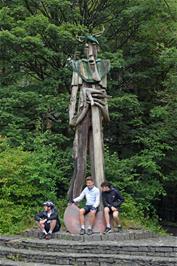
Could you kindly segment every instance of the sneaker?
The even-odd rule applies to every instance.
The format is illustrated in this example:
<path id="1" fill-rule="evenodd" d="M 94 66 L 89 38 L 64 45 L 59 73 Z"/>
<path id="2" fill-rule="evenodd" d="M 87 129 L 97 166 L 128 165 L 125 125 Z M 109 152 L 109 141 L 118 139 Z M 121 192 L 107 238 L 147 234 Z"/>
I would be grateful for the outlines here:
<path id="1" fill-rule="evenodd" d="M 46 240 L 50 240 L 52 238 L 52 234 L 50 233 L 48 233 L 45 238 Z"/>
<path id="2" fill-rule="evenodd" d="M 118 232 L 121 232 L 122 230 L 122 225 L 118 225 L 117 228 Z"/>
<path id="3" fill-rule="evenodd" d="M 110 227 L 106 227 L 105 232 L 104 230 L 104 234 L 109 233 L 113 232 L 112 231 Z"/>
<path id="4" fill-rule="evenodd" d="M 84 235 L 85 233 L 85 229 L 81 228 L 80 233 L 80 235 Z"/>
<path id="5" fill-rule="evenodd" d="M 92 229 L 90 227 L 87 231 L 87 235 L 92 235 L 93 233 Z"/>
<path id="6" fill-rule="evenodd" d="M 46 235 L 44 232 L 40 232 L 42 233 L 39 233 L 39 239 L 45 239 Z"/>

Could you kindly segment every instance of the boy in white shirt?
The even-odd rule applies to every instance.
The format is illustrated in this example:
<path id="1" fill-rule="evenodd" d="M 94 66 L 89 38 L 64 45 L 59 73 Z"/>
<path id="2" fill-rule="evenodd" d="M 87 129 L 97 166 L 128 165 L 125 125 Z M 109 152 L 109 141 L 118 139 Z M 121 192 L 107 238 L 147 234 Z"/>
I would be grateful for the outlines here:
<path id="1" fill-rule="evenodd" d="M 88 235 L 90 235 L 93 233 L 92 228 L 94 224 L 95 220 L 96 212 L 98 211 L 98 207 L 100 203 L 100 192 L 98 188 L 94 186 L 94 181 L 92 177 L 87 177 L 86 180 L 86 186 L 79 196 L 71 201 L 74 203 L 80 202 L 85 196 L 86 200 L 86 204 L 85 207 L 80 209 L 80 221 L 81 227 L 80 234 L 83 235 L 86 233 L 85 228 L 85 223 L 84 225 L 85 220 L 84 215 L 85 215 L 90 212 L 89 219 L 89 226 L 87 232 Z"/>

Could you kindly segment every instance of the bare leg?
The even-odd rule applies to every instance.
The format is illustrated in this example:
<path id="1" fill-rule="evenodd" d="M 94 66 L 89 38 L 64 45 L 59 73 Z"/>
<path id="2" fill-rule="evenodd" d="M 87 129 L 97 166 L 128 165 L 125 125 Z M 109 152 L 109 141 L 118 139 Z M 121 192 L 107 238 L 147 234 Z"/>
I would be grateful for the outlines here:
<path id="1" fill-rule="evenodd" d="M 55 220 L 51 220 L 50 225 L 50 232 L 52 233 L 56 225 L 57 221 Z"/>
<path id="2" fill-rule="evenodd" d="M 116 225 L 119 225 L 120 223 L 119 217 L 119 213 L 116 209 L 116 211 L 113 211 L 113 219 Z"/>
<path id="3" fill-rule="evenodd" d="M 38 226 L 41 231 L 43 231 L 45 226 L 44 224 L 39 224 L 41 223 L 37 222 Z"/>
<path id="4" fill-rule="evenodd" d="M 80 224 L 82 229 L 84 227 L 85 219 L 84 217 L 85 211 L 82 207 L 80 210 Z"/>
<path id="5" fill-rule="evenodd" d="M 45 229 L 45 224 L 43 223 L 37 222 L 39 228 L 41 232 L 39 233 L 39 237 L 40 239 L 44 239 L 46 237 L 47 233 Z"/>
<path id="6" fill-rule="evenodd" d="M 109 227 L 110 227 L 110 216 L 109 212 L 110 214 L 110 209 L 107 207 L 105 207 L 104 210 L 104 215 L 106 222 L 106 226 Z"/>
<path id="7" fill-rule="evenodd" d="M 92 228 L 95 222 L 96 212 L 95 210 L 91 210 L 89 214 L 89 224 L 91 228 Z"/>

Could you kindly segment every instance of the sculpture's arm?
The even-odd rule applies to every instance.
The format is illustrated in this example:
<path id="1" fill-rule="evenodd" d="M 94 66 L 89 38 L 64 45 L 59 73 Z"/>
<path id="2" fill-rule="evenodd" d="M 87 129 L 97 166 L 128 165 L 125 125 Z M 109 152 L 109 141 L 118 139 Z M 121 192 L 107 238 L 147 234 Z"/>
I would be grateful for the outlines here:
<path id="1" fill-rule="evenodd" d="M 76 127 L 83 119 L 88 111 L 89 107 L 86 100 L 86 96 L 85 92 L 81 89 L 80 94 L 80 98 L 78 104 L 78 108 L 77 105 L 77 100 L 78 86 L 74 85 L 76 86 L 72 86 L 71 98 L 70 102 L 69 111 L 69 125 L 73 127 Z M 75 109 L 77 108 L 78 110 Z"/>
<path id="2" fill-rule="evenodd" d="M 77 126 L 83 119 L 87 113 L 89 109 L 89 105 L 87 104 L 78 115 L 76 120 L 75 121 L 75 126 Z"/>
<path id="3" fill-rule="evenodd" d="M 108 103 L 107 98 L 105 98 L 105 102 L 104 115 L 103 114 L 105 121 L 105 122 L 109 122 L 110 120 L 108 107 Z"/>
<path id="4" fill-rule="evenodd" d="M 99 107 L 101 111 L 105 122 L 109 122 L 110 120 L 108 109 L 107 110 L 106 106 L 104 106 L 101 104 L 95 101 L 95 105 Z"/>
<path id="5" fill-rule="evenodd" d="M 69 109 L 69 124 L 70 126 L 74 126 L 75 124 L 76 107 L 77 101 L 78 85 L 74 85 L 73 87 L 72 85 L 71 91 L 71 95 Z"/>

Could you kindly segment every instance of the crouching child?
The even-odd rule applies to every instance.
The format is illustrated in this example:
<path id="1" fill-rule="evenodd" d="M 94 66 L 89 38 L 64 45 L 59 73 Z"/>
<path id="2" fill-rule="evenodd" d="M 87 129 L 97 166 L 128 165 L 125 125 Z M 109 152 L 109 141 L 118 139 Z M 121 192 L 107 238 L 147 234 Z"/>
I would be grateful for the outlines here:
<path id="1" fill-rule="evenodd" d="M 52 238 L 52 234 L 59 231 L 61 226 L 60 220 L 59 219 L 57 210 L 55 206 L 51 201 L 48 201 L 43 203 L 44 210 L 36 215 L 35 218 L 36 221 L 40 230 L 39 238 L 48 240 Z"/>

